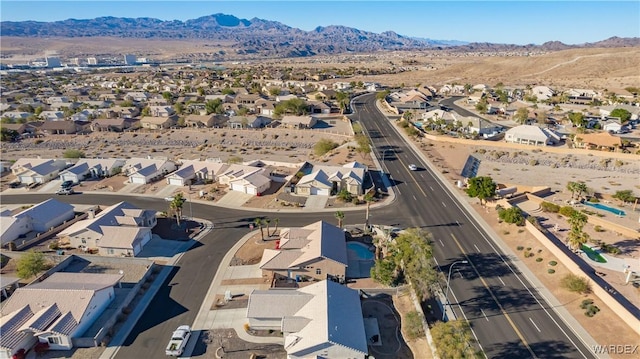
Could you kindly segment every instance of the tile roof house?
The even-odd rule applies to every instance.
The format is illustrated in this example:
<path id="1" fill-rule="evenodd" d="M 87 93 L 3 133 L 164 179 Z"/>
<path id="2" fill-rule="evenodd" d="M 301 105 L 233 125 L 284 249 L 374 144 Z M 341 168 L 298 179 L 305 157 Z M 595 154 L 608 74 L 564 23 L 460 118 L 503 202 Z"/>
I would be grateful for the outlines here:
<path id="1" fill-rule="evenodd" d="M 298 289 L 283 289 L 255 290 L 250 294 L 247 311 L 250 328 L 282 331 L 284 339 L 283 344 L 289 358 L 325 358 L 329 359 L 356 358 L 366 358 L 368 354 L 367 341 L 360 299 L 357 291 L 331 281 L 326 280 Z"/>
<path id="2" fill-rule="evenodd" d="M 167 129 L 177 124 L 177 119 L 175 116 L 167 117 L 159 117 L 145 116 L 140 119 L 140 125 L 142 128 L 153 129 Z"/>
<path id="3" fill-rule="evenodd" d="M 72 339 L 84 333 L 104 311 L 115 298 L 114 286 L 118 284 L 123 276 L 119 274 L 74 273 L 56 272 L 44 280 L 28 286 L 16 289 L 5 303 L 0 311 L 0 330 L 3 334 L 0 338 L 0 357 L 9 358 L 20 349 L 30 349 L 37 341 L 49 344 L 49 350 L 68 350 L 74 347 Z"/>
<path id="4" fill-rule="evenodd" d="M 259 267 L 266 275 L 278 275 L 292 279 L 298 277 L 306 277 L 321 280 L 328 277 L 344 279 L 348 262 L 345 235 L 343 230 L 324 221 L 319 221 L 300 228 L 283 228 L 280 232 L 280 238 L 277 245 L 278 249 L 265 249 Z"/>
<path id="5" fill-rule="evenodd" d="M 129 183 L 145 184 L 158 180 L 171 172 L 176 171 L 176 164 L 172 161 L 165 159 L 143 158 L 130 158 L 132 159 L 127 159 L 125 164 L 122 168 L 122 173 L 129 177 Z"/>
<path id="6" fill-rule="evenodd" d="M 76 162 L 76 164 L 60 173 L 60 180 L 65 181 L 69 180 L 75 183 L 91 178 L 96 178 L 109 177 L 119 172 L 126 162 L 124 159 L 106 158 L 107 159 L 99 158 L 94 159 L 81 159 Z"/>
<path id="7" fill-rule="evenodd" d="M 110 132 L 122 132 L 130 128 L 134 127 L 140 121 L 126 118 L 99 118 L 101 119 L 96 119 L 91 122 L 91 130 L 95 132 L 105 131 Z"/>
<path id="8" fill-rule="evenodd" d="M 192 114 L 185 117 L 185 125 L 193 127 L 198 127 L 219 128 L 224 127 L 228 120 L 228 117 L 226 116 L 214 114 L 204 115 L 196 115 Z"/>
<path id="9" fill-rule="evenodd" d="M 58 226 L 66 221 L 74 218 L 74 207 L 68 204 L 60 202 L 54 199 L 49 199 L 25 210 L 17 214 L 13 215 L 8 211 L 0 212 L 0 242 L 2 246 L 17 239 L 22 235 L 26 234 L 32 231 L 43 233 L 54 227 Z"/>
<path id="10" fill-rule="evenodd" d="M 68 166 L 66 160 L 52 159 L 34 159 L 26 158 L 28 159 L 21 158 L 14 163 L 11 167 L 12 173 L 16 175 L 20 182 L 24 184 L 38 183 L 42 184 L 50 181 L 58 176 L 58 174 Z"/>
<path id="11" fill-rule="evenodd" d="M 182 160 L 181 165 L 176 171 L 166 176 L 167 182 L 170 185 L 185 186 L 199 181 L 210 180 L 215 180 L 215 173 L 219 172 L 224 166 L 229 166 L 219 161 L 207 159 L 203 161 L 199 160 Z"/>
<path id="12" fill-rule="evenodd" d="M 575 138 L 576 145 L 579 147 L 595 149 L 618 150 L 622 145 L 622 139 L 607 132 L 599 132 L 601 133 L 583 134 L 577 135 Z"/>
<path id="13" fill-rule="evenodd" d="M 63 241 L 68 241 L 73 247 L 89 249 L 96 248 L 101 255 L 118 256 L 124 256 L 137 255 L 151 238 L 151 230 L 156 224 L 156 211 L 140 209 L 126 202 L 121 202 L 108 207 L 96 215 L 89 211 L 89 218 L 75 223 L 57 235 Z"/>

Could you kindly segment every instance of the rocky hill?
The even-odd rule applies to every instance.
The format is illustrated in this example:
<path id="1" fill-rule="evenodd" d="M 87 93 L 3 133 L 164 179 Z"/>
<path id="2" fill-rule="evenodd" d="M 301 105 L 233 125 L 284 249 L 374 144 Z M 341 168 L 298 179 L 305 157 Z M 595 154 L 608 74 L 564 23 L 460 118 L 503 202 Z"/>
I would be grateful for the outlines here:
<path id="1" fill-rule="evenodd" d="M 103 37 L 186 40 L 193 39 L 229 42 L 235 44 L 236 54 L 257 54 L 273 57 L 301 57 L 322 54 L 332 54 L 350 52 L 371 52 L 385 50 L 410 50 L 434 48 L 445 48 L 463 51 L 502 51 L 557 50 L 578 47 L 611 47 L 640 46 L 640 38 L 613 38 L 593 44 L 575 45 L 568 45 L 558 42 L 549 42 L 540 46 L 530 45 L 525 46 L 483 43 L 474 43 L 468 44 L 458 41 L 448 41 L 412 38 L 389 31 L 380 34 L 343 26 L 318 27 L 310 31 L 304 31 L 278 22 L 255 18 L 248 20 L 225 14 L 214 14 L 186 21 L 166 21 L 150 18 L 130 18 L 102 17 L 82 20 L 74 19 L 52 22 L 37 22 L 33 21 L 13 22 L 5 21 L 1 22 L 2 36 L 25 37 L 59 37 L 64 38 L 87 37 Z"/>

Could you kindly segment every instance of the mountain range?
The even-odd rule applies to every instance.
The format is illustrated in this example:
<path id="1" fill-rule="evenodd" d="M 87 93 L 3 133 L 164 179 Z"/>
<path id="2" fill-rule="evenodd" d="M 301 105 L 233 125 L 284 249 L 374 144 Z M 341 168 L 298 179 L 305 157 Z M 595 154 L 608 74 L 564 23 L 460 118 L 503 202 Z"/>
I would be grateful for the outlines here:
<path id="1" fill-rule="evenodd" d="M 174 20 L 168 21 L 151 18 L 135 18 L 101 17 L 90 19 L 73 19 L 51 22 L 24 21 L 20 22 L 2 21 L 0 27 L 2 36 L 25 37 L 104 37 L 187 40 L 191 39 L 232 42 L 238 54 L 250 54 L 279 57 L 299 57 L 350 52 L 371 52 L 385 50 L 411 50 L 445 48 L 455 51 L 528 51 L 539 50 L 554 51 L 582 47 L 617 47 L 640 46 L 640 38 L 624 38 L 614 37 L 598 42 L 579 45 L 568 45 L 554 40 L 541 45 L 517 45 L 482 43 L 470 43 L 454 40 L 435 40 L 403 36 L 391 31 L 375 33 L 344 26 L 318 27 L 310 31 L 306 31 L 288 26 L 279 22 L 254 18 L 250 20 L 240 19 L 232 15 L 219 13 L 185 21 Z"/>

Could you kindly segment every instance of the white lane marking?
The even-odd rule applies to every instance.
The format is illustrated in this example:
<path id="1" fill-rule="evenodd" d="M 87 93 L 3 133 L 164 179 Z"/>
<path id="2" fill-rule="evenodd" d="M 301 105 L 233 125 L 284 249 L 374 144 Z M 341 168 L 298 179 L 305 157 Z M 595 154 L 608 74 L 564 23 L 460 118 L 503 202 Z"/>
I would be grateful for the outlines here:
<path id="1" fill-rule="evenodd" d="M 541 331 L 532 319 L 529 317 L 529 319 L 534 326 L 538 331 L 538 332 L 542 332 Z"/>
<path id="2" fill-rule="evenodd" d="M 480 252 L 480 251 L 476 244 L 474 244 L 475 249 L 479 252 Z"/>
<path id="3" fill-rule="evenodd" d="M 445 208 L 446 206 L 447 205 L 443 202 L 440 202 L 442 203 Z"/>
<path id="4" fill-rule="evenodd" d="M 429 186 L 432 192 L 433 191 L 434 191 L 433 187 L 431 186 Z"/>
<path id="5" fill-rule="evenodd" d="M 439 241 L 444 248 L 444 244 L 440 238 Z"/>
<path id="6" fill-rule="evenodd" d="M 489 320 L 485 313 L 481 308 L 480 310 L 481 312 L 484 317 L 488 322 Z"/>
<path id="7" fill-rule="evenodd" d="M 436 256 L 432 257 L 437 266 L 439 267 L 439 264 L 436 258 L 434 257 Z"/>
<path id="8" fill-rule="evenodd" d="M 414 200 L 417 201 L 417 197 L 416 199 L 415 195 L 413 195 Z"/>
<path id="9" fill-rule="evenodd" d="M 461 226 L 460 225 L 459 221 L 456 221 L 457 226 Z"/>
<path id="10" fill-rule="evenodd" d="M 504 286 L 506 286 L 505 282 L 503 281 L 501 277 L 498 277 L 498 278 L 503 285 Z"/>

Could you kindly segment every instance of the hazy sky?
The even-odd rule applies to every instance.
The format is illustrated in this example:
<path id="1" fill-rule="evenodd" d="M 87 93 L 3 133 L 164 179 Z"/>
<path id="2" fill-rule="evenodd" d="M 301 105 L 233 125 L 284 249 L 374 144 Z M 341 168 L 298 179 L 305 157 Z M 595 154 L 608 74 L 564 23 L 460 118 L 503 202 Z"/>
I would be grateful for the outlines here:
<path id="1" fill-rule="evenodd" d="M 342 25 L 378 33 L 391 30 L 403 35 L 435 39 L 518 44 L 541 43 L 558 40 L 568 44 L 578 44 L 602 40 L 613 36 L 626 37 L 640 37 L 640 0 L 616 1 L 455 1 L 347 1 L 335 0 L 313 1 L 150 1 L 123 1 L 119 0 L 103 1 L 62 1 L 0 0 L 0 17 L 2 21 L 54 21 L 72 18 L 85 19 L 103 16 L 128 17 L 148 17 L 166 20 L 187 20 L 217 13 L 228 14 L 247 19 L 258 18 L 280 22 L 286 25 L 308 31 L 318 26 Z"/>

